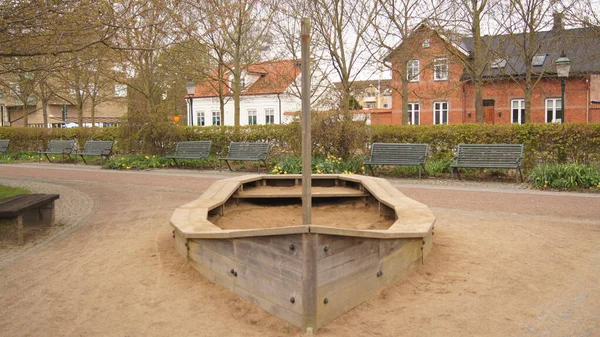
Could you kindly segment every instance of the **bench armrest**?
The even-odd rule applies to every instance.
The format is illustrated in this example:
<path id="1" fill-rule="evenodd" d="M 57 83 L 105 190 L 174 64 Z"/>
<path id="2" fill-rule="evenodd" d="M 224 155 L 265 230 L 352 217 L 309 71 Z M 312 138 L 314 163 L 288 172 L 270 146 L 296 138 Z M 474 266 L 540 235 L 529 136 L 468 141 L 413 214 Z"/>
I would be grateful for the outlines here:
<path id="1" fill-rule="evenodd" d="M 62 150 L 62 154 L 72 154 L 73 150 L 72 148 L 65 148 Z"/>
<path id="2" fill-rule="evenodd" d="M 101 155 L 107 155 L 105 156 L 111 155 L 109 154 L 113 151 L 109 149 L 104 149 L 102 150 L 101 151 Z"/>

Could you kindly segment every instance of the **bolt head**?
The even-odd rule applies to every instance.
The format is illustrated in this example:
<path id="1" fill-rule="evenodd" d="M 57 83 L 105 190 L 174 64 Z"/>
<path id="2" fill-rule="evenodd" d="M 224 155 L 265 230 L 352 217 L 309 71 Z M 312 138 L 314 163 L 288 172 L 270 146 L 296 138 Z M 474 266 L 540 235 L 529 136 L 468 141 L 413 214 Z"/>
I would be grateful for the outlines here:
<path id="1" fill-rule="evenodd" d="M 290 244 L 289 249 L 291 250 L 295 250 L 295 248 L 294 244 Z"/>

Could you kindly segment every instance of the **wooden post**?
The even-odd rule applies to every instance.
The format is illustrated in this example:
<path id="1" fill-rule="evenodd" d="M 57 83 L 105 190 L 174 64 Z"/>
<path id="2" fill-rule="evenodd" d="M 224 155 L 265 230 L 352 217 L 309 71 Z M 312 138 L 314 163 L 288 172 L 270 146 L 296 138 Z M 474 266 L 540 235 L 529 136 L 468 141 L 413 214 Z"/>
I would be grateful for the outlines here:
<path id="1" fill-rule="evenodd" d="M 303 225 L 310 225 L 312 221 L 311 166 L 311 121 L 310 98 L 310 47 L 310 18 L 303 18 L 301 25 L 301 54 L 302 58 L 301 63 L 302 85 L 302 212 Z M 317 326 L 317 243 L 317 234 L 305 233 L 302 237 L 302 241 L 304 253 L 302 279 L 303 304 L 302 327 L 305 332 L 310 333 L 316 332 Z"/>

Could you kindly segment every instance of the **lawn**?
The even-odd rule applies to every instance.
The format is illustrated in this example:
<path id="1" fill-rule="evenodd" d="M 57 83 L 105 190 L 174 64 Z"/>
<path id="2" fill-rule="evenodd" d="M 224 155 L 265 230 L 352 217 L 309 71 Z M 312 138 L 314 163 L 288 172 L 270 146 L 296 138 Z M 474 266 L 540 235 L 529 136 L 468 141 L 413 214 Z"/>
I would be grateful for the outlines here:
<path id="1" fill-rule="evenodd" d="M 31 193 L 30 191 L 24 188 L 14 187 L 12 187 L 0 185 L 0 199 L 10 197 L 19 194 L 27 194 Z"/>

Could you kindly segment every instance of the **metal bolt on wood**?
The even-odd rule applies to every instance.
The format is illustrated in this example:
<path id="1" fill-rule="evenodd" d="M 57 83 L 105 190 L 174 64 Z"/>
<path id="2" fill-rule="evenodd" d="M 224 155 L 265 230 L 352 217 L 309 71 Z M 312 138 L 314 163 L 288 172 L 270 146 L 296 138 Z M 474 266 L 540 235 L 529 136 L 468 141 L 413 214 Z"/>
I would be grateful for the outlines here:
<path id="1" fill-rule="evenodd" d="M 381 277 L 383 274 L 382 270 L 381 272 L 380 270 L 377 274 L 377 277 Z"/>
<path id="2" fill-rule="evenodd" d="M 186 242 L 185 245 L 187 248 L 187 250 L 190 250 L 190 247 L 188 242 Z"/>
<path id="3" fill-rule="evenodd" d="M 295 248 L 294 244 L 290 244 L 289 249 L 291 250 L 295 250 Z"/>
<path id="4" fill-rule="evenodd" d="M 326 246 L 324 248 L 324 252 L 328 252 L 329 248 L 330 247 Z"/>
<path id="5" fill-rule="evenodd" d="M 328 298 L 324 298 L 324 304 L 328 304 L 329 301 Z"/>
<path id="6" fill-rule="evenodd" d="M 291 297 L 290 300 L 291 303 L 295 303 L 295 298 L 293 297 Z"/>

